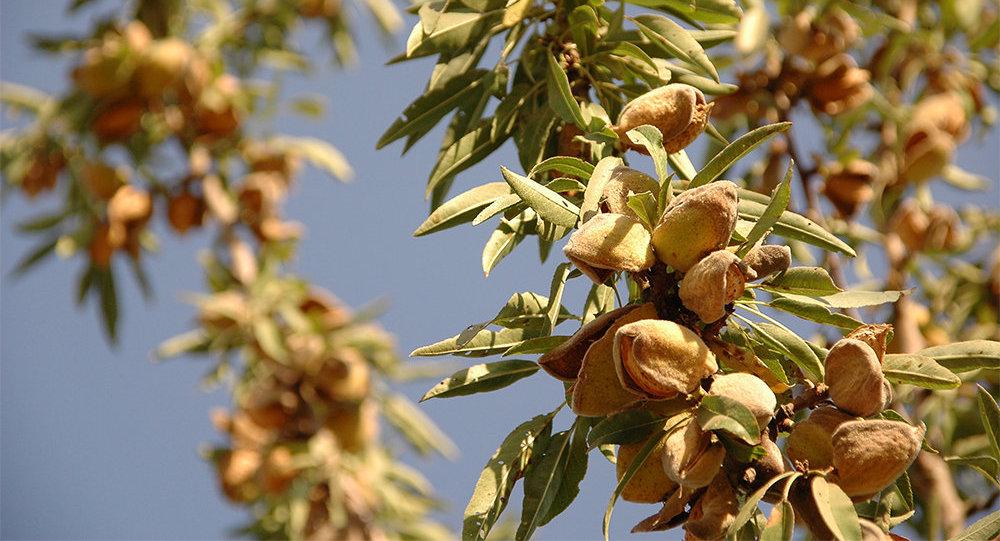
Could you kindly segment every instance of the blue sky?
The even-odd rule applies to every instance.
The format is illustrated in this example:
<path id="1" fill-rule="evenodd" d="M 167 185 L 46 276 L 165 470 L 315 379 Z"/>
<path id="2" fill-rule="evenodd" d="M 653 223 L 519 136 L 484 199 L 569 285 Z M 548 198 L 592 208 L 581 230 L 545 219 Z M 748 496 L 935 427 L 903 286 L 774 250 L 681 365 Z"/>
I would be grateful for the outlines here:
<path id="1" fill-rule="evenodd" d="M 81 261 L 49 261 L 22 279 L 9 274 L 32 240 L 13 233 L 15 224 L 58 202 L 46 196 L 30 205 L 13 193 L 0 210 L 0 441 L 0 538 L 174 539 L 222 538 L 245 517 L 242 510 L 225 502 L 217 490 L 213 473 L 197 454 L 198 445 L 217 439 L 207 417 L 210 408 L 227 403 L 227 392 L 204 393 L 197 384 L 209 365 L 204 358 L 183 358 L 154 365 L 149 353 L 158 342 L 188 328 L 193 313 L 180 294 L 201 289 L 201 275 L 194 258 L 209 240 L 205 234 L 182 238 L 162 235 L 162 251 L 149 261 L 156 299 L 146 304 L 131 280 L 123 280 L 121 344 L 112 350 L 103 339 L 94 305 L 78 311 L 72 299 Z M 324 50 L 314 39 L 302 39 L 302 49 L 317 52 L 318 74 L 290 85 L 289 94 L 318 93 L 328 97 L 329 114 L 319 122 L 283 117 L 276 128 L 291 134 L 325 138 L 344 152 L 358 173 L 353 183 L 342 185 L 315 171 L 306 170 L 286 207 L 286 213 L 309 227 L 294 269 L 356 306 L 384 297 L 392 304 L 382 323 L 397 336 L 401 354 L 491 317 L 513 291 L 547 291 L 558 252 L 540 269 L 532 242 L 517 250 L 485 280 L 480 267 L 480 251 L 492 227 L 462 227 L 415 240 L 410 234 L 426 215 L 423 184 L 434 163 L 440 128 L 402 158 L 398 144 L 377 153 L 374 142 L 422 88 L 432 64 L 425 61 L 385 67 L 384 63 L 403 43 L 386 50 L 368 26 L 361 26 L 361 66 L 345 72 L 329 69 Z M 433 401 L 420 406 L 459 443 L 462 455 L 454 462 L 406 457 L 424 473 L 449 505 L 441 518 L 455 528 L 482 465 L 511 428 L 532 415 L 551 410 L 562 398 L 561 384 L 542 374 L 493 394 Z M 64 1 L 7 2 L 0 5 L 0 78 L 55 92 L 65 87 L 69 63 L 30 52 L 24 39 L 28 31 L 58 32 L 82 27 L 86 18 L 104 9 L 91 10 L 72 20 L 64 17 Z M 598 537 L 602 515 L 614 482 L 614 468 L 595 453 L 580 496 L 573 507 L 537 533 L 538 539 L 590 539 Z M 995 178 L 1000 166 L 1000 139 L 994 129 L 984 141 L 966 144 L 960 155 L 966 168 Z M 455 191 L 500 178 L 498 166 L 518 164 L 509 145 L 461 177 Z M 614 538 L 625 538 L 630 527 L 656 508 L 622 503 L 615 509 Z M 400 387 L 411 398 L 418 398 L 433 380 Z M 568 293 L 576 310 L 586 292 L 578 280 Z M 996 205 L 996 188 L 985 196 Z"/>

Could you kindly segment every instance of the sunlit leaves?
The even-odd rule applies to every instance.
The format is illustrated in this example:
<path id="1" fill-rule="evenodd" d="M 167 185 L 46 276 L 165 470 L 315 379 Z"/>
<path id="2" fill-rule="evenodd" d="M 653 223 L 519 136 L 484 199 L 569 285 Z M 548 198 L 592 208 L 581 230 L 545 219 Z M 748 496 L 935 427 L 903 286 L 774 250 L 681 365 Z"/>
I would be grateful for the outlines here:
<path id="1" fill-rule="evenodd" d="M 958 387 L 962 382 L 955 374 L 939 364 L 933 358 L 916 354 L 890 354 L 885 356 L 882 368 L 883 373 L 888 380 L 894 383 L 904 383 L 930 389 L 952 389 Z"/>
<path id="2" fill-rule="evenodd" d="M 460 370 L 442 381 L 425 393 L 421 401 L 433 398 L 445 398 L 492 391 L 506 387 L 521 379 L 530 376 L 538 371 L 539 367 L 536 362 L 523 360 L 506 360 L 497 362 L 481 364 Z"/>
<path id="3" fill-rule="evenodd" d="M 711 182 L 717 179 L 744 156 L 765 142 L 775 134 L 786 131 L 791 128 L 791 122 L 782 122 L 761 127 L 745 134 L 726 147 L 713 157 L 698 173 L 691 181 L 691 187 L 697 187 Z"/>
<path id="4" fill-rule="evenodd" d="M 507 183 L 493 182 L 473 188 L 455 197 L 438 207 L 414 232 L 413 236 L 421 236 L 442 230 L 472 221 L 482 210 L 498 199 L 511 193 Z"/>
<path id="5" fill-rule="evenodd" d="M 541 218 L 553 224 L 572 228 L 576 223 L 580 213 L 580 209 L 555 192 L 527 178 L 517 174 L 501 166 L 502 175 L 513 191 L 519 195 L 526 203 L 536 211 Z"/>

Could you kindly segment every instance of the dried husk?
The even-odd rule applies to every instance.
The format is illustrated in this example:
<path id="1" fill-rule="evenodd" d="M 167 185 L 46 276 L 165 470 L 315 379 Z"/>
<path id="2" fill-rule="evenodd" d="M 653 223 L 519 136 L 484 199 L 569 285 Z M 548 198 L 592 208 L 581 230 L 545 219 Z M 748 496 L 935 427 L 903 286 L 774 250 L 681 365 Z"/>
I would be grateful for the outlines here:
<path id="1" fill-rule="evenodd" d="M 910 127 L 910 133 L 905 142 L 903 152 L 903 164 L 900 172 L 901 178 L 904 182 L 917 183 L 922 182 L 937 176 L 951 162 L 956 146 L 955 138 L 928 122 L 921 122 L 917 120 Z"/>
<path id="2" fill-rule="evenodd" d="M 791 264 L 791 252 L 789 246 L 769 245 L 762 245 L 752 248 L 743 259 L 743 261 L 753 272 L 757 277 L 753 279 L 762 279 L 770 275 L 787 270 Z"/>
<path id="3" fill-rule="evenodd" d="M 708 394 L 712 396 L 720 396 L 734 400 L 745 406 L 754 416 L 761 430 L 765 428 L 773 417 L 777 402 L 776 396 L 764 381 L 751 374 L 737 372 L 723 375 L 716 376 L 708 390 Z"/>
<path id="4" fill-rule="evenodd" d="M 943 92 L 927 96 L 918 101 L 911 112 L 911 116 L 917 129 L 922 125 L 931 125 L 952 137 L 957 143 L 968 137 L 968 117 L 962 97 L 957 92 Z M 916 130 L 907 129 L 907 136 Z"/>
<path id="5" fill-rule="evenodd" d="M 115 168 L 103 162 L 89 162 L 84 164 L 82 172 L 83 184 L 94 196 L 103 201 L 108 201 L 117 191 L 122 186 L 127 182 L 128 172 L 123 168 Z"/>
<path id="6" fill-rule="evenodd" d="M 928 226 L 925 239 L 924 250 L 932 252 L 951 251 L 960 247 L 964 242 L 965 236 L 960 217 L 953 207 L 941 205 L 934 205 L 927 214 Z"/>
<path id="7" fill-rule="evenodd" d="M 203 200 L 187 191 L 183 191 L 170 198 L 167 210 L 168 220 L 174 231 L 183 236 L 191 228 L 202 226 L 205 210 L 205 205 Z"/>
<path id="8" fill-rule="evenodd" d="M 662 501 L 670 494 L 677 489 L 678 485 L 667 476 L 662 467 L 661 456 L 665 448 L 665 439 L 661 439 L 660 443 L 656 446 L 623 490 L 621 496 L 624 500 L 639 503 L 654 503 Z M 616 471 L 617 477 L 620 481 L 640 450 L 646 445 L 649 439 L 639 442 L 620 445 L 617 452 Z M 650 437 L 661 438 L 662 432 L 656 431 Z"/>
<path id="9" fill-rule="evenodd" d="M 701 379 L 716 372 L 718 368 L 715 357 L 698 335 L 686 327 L 671 321 L 655 319 L 645 319 L 621 326 L 614 332 L 614 367 L 620 385 L 646 398 L 655 399 L 665 399 L 692 392 L 697 388 Z"/>
<path id="10" fill-rule="evenodd" d="M 335 435 L 340 448 L 350 453 L 357 453 L 371 445 L 378 437 L 378 406 L 373 399 L 366 399 L 361 404 L 344 407 L 332 411 L 326 420 L 325 425 Z"/>
<path id="11" fill-rule="evenodd" d="M 840 53 L 824 61 L 816 68 L 809 94 L 809 100 L 814 110 L 834 116 L 853 110 L 869 99 L 873 91 L 869 81 L 871 77 L 867 70 L 858 68 L 853 57 L 845 53 Z"/>
<path id="12" fill-rule="evenodd" d="M 657 317 L 656 309 L 650 302 L 639 306 L 618 318 L 600 339 L 593 342 L 587 350 L 583 360 L 577 381 L 573 386 L 572 409 L 577 415 L 592 417 L 602 417 L 628 408 L 640 400 L 640 396 L 622 386 L 617 375 L 614 360 L 614 338 L 617 330 L 627 324 Z"/>
<path id="13" fill-rule="evenodd" d="M 785 451 L 791 460 L 808 466 L 810 470 L 821 470 L 833 466 L 833 454 L 832 435 L 841 424 L 857 418 L 830 406 L 820 406 L 811 412 L 808 418 L 795 423 L 787 439 Z"/>
<path id="14" fill-rule="evenodd" d="M 726 247 L 735 227 L 737 216 L 738 194 L 737 187 L 729 181 L 719 181 L 682 192 L 671 201 L 652 233 L 652 245 L 660 261 L 682 272 L 686 272 L 708 254 Z"/>
<path id="15" fill-rule="evenodd" d="M 671 479 L 684 487 L 691 489 L 701 488 L 709 484 L 719 472 L 726 453 L 724 448 L 712 434 L 702 431 L 696 420 L 692 419 L 686 426 L 673 432 L 667 437 L 665 451 L 662 456 L 663 469 Z"/>
<path id="16" fill-rule="evenodd" d="M 623 315 L 638 307 L 638 305 L 627 305 L 601 315 L 584 325 L 567 340 L 544 354 L 539 358 L 538 362 L 545 371 L 557 379 L 564 381 L 572 381 L 577 378 L 586 352 L 593 342 L 601 338 L 616 320 Z"/>
<path id="17" fill-rule="evenodd" d="M 658 195 L 660 187 L 658 182 L 644 173 L 624 166 L 618 166 L 612 172 L 603 192 L 604 207 L 608 212 L 625 215 L 641 221 L 639 216 L 628 204 L 628 198 L 630 194 L 637 194 L 645 192 L 651 192 L 654 198 Z"/>
<path id="18" fill-rule="evenodd" d="M 869 499 L 896 480 L 912 463 L 920 449 L 925 430 L 922 426 L 916 427 L 904 422 L 882 419 L 849 421 L 839 426 L 832 436 L 834 474 L 829 478 L 841 487 L 845 493 L 856 501 Z"/>
<path id="19" fill-rule="evenodd" d="M 602 213 L 594 216 L 572 234 L 563 251 L 568 259 L 597 284 L 604 283 L 614 272 L 621 271 L 637 272 L 651 267 L 655 262 L 655 257 L 650 244 L 650 232 L 636 219 L 622 214 Z"/>
<path id="20" fill-rule="evenodd" d="M 742 295 L 747 281 L 756 278 L 756 273 L 733 253 L 726 250 L 718 250 L 705 257 L 691 268 L 680 282 L 679 295 L 684 306 L 697 314 L 704 323 L 712 323 L 726 316 L 726 306 Z"/>
<path id="21" fill-rule="evenodd" d="M 733 522 L 739 511 L 739 501 L 736 491 L 729 481 L 724 471 L 720 471 L 709 485 L 705 492 L 692 507 L 691 514 L 683 526 L 687 533 L 700 540 L 711 541 L 722 539 Z"/>
<path id="22" fill-rule="evenodd" d="M 625 134 L 630 130 L 643 125 L 651 125 L 659 129 L 663 136 L 663 146 L 668 153 L 676 153 L 687 146 L 704 131 L 713 104 L 707 103 L 704 95 L 700 90 L 685 84 L 668 84 L 652 90 L 631 101 L 623 108 L 615 130 L 619 135 L 622 142 L 632 149 L 644 154 L 649 153 L 643 146 L 632 143 Z"/>
<path id="23" fill-rule="evenodd" d="M 873 349 L 880 363 L 882 363 L 886 352 L 888 337 L 893 328 L 891 324 L 866 324 L 855 329 L 846 335 L 845 338 L 854 339 L 864 342 Z"/>
<path id="24" fill-rule="evenodd" d="M 892 232 L 896 234 L 909 251 L 916 252 L 923 250 L 926 240 L 927 232 L 930 223 L 928 215 L 920 208 L 917 202 L 910 198 L 900 204 L 890 221 L 889 227 Z"/>
<path id="25" fill-rule="evenodd" d="M 874 192 L 871 186 L 878 176 L 878 168 L 873 163 L 859 159 L 853 159 L 847 163 L 835 162 L 826 165 L 823 172 L 825 179 L 821 192 L 828 198 L 841 215 L 848 218 L 853 217 L 861 206 L 870 201 L 873 196 Z"/>
<path id="26" fill-rule="evenodd" d="M 877 353 L 866 343 L 852 338 L 845 338 L 838 341 L 830 350 L 825 361 L 825 382 L 829 388 L 829 396 L 839 409 L 860 417 L 868 417 L 880 411 L 887 402 L 885 381 Z"/>

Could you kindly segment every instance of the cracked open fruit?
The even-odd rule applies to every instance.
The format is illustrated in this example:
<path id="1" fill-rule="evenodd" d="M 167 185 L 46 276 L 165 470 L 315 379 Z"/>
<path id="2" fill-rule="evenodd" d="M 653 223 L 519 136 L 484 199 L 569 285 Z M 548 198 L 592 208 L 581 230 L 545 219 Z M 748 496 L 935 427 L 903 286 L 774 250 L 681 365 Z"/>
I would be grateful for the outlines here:
<path id="1" fill-rule="evenodd" d="M 631 143 L 625 134 L 630 130 L 643 125 L 651 125 L 659 129 L 663 137 L 663 146 L 668 153 L 676 153 L 687 146 L 704 131 L 712 107 L 712 103 L 707 103 L 704 95 L 700 90 L 685 84 L 668 84 L 652 90 L 638 97 L 627 104 L 622 111 L 615 129 L 628 147 L 641 153 L 648 153 L 644 146 Z"/>
<path id="2" fill-rule="evenodd" d="M 662 458 L 663 469 L 671 479 L 686 488 L 695 489 L 707 486 L 719 472 L 726 453 L 725 447 L 709 432 L 702 431 L 696 420 L 691 419 L 686 426 L 671 433 L 666 440 L 666 445 Z"/>
<path id="3" fill-rule="evenodd" d="M 715 372 L 718 368 L 714 355 L 700 338 L 690 329 L 671 321 L 655 319 L 646 319 L 620 326 L 614 334 L 614 366 L 620 383 L 626 388 L 646 398 L 664 399 L 690 393 L 696 389 L 701 379 Z"/>
<path id="4" fill-rule="evenodd" d="M 726 316 L 726 307 L 743 294 L 746 282 L 756 278 L 756 273 L 733 253 L 725 250 L 718 250 L 710 254 L 694 265 L 680 282 L 679 295 L 684 306 L 697 314 L 704 323 L 712 323 Z"/>
<path id="5" fill-rule="evenodd" d="M 636 219 L 622 214 L 602 213 L 594 216 L 583 224 L 571 237 L 564 248 L 564 252 L 568 259 L 597 284 L 603 283 L 613 274 L 618 271 L 638 272 L 652 266 L 656 261 L 650 245 L 650 232 Z"/>
<path id="6" fill-rule="evenodd" d="M 653 503 L 661 501 L 669 494 L 677 488 L 677 484 L 667 476 L 662 467 L 661 461 L 657 459 L 664 452 L 666 439 L 660 441 L 623 490 L 621 497 L 627 501 L 642 503 Z M 638 453 L 647 444 L 648 440 L 620 445 L 617 452 L 616 467 L 617 479 L 621 480 Z M 662 437 L 662 432 L 655 432 L 650 437 Z"/>
<path id="7" fill-rule="evenodd" d="M 703 258 L 712 252 L 726 247 L 735 228 L 737 218 L 738 192 L 736 185 L 728 181 L 719 181 L 684 191 L 672 200 L 665 210 L 653 232 L 651 240 L 657 259 L 681 272 L 686 272 Z"/>

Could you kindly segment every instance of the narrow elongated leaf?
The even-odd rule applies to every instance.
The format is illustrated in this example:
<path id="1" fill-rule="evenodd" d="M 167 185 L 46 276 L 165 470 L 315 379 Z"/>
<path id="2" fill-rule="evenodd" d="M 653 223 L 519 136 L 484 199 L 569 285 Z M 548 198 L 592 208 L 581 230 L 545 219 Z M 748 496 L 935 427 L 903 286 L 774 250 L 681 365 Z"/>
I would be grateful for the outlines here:
<path id="1" fill-rule="evenodd" d="M 878 305 L 896 302 L 901 297 L 904 292 L 900 291 L 861 291 L 849 290 L 834 294 L 820 297 L 826 303 L 836 308 L 855 308 Z"/>
<path id="2" fill-rule="evenodd" d="M 668 161 L 677 173 L 680 178 L 686 180 L 691 180 L 698 173 L 693 164 L 685 151 L 683 149 L 678 152 L 668 155 Z"/>
<path id="3" fill-rule="evenodd" d="M 462 536 L 464 540 L 484 541 L 506 506 L 517 479 L 521 477 L 532 455 L 535 442 L 539 440 L 545 441 L 551 430 L 551 424 L 554 414 L 538 415 L 515 428 L 504 440 L 486 464 L 480 476 L 464 513 Z"/>
<path id="4" fill-rule="evenodd" d="M 414 135 L 421 136 L 428 131 L 450 112 L 469 99 L 474 99 L 483 86 L 492 84 L 493 73 L 485 70 L 473 70 L 450 79 L 441 87 L 430 91 L 413 101 L 386 131 L 377 143 L 376 148 L 380 149 L 401 138 Z"/>
<path id="5" fill-rule="evenodd" d="M 588 464 L 588 449 L 586 444 L 588 423 L 577 421 L 574 426 L 572 441 L 561 475 L 562 479 L 555 497 L 550 506 L 547 513 L 542 517 L 541 525 L 545 525 L 562 512 L 571 504 L 578 494 L 580 489 L 580 484 L 585 476 Z"/>
<path id="6" fill-rule="evenodd" d="M 861 541 L 861 533 L 859 520 L 852 501 L 837 485 L 827 482 L 824 477 L 819 476 L 812 478 L 811 491 L 819 513 L 826 525 L 833 533 L 836 538 L 841 541 Z"/>
<path id="7" fill-rule="evenodd" d="M 431 18 L 425 15 L 425 11 L 433 11 L 429 4 L 425 4 L 426 10 L 422 10 L 421 20 L 414 28 L 413 32 L 407 41 L 406 58 L 416 58 L 442 52 L 449 52 L 463 49 L 490 26 L 501 19 L 504 10 L 500 9 L 483 13 L 469 12 L 454 12 L 436 13 L 433 22 L 425 32 L 424 21 L 431 23 Z"/>
<path id="8" fill-rule="evenodd" d="M 760 535 L 760 541 L 792 541 L 794 532 L 794 510 L 791 504 L 787 501 L 783 500 L 773 507 L 770 515 L 765 526 Z"/>
<path id="9" fill-rule="evenodd" d="M 787 209 L 791 196 L 791 182 L 794 164 L 794 160 L 790 159 L 787 171 L 783 179 L 771 193 L 771 199 L 761 216 L 747 235 L 747 239 L 736 253 L 742 259 L 753 247 L 777 222 L 783 212 Z"/>
<path id="10" fill-rule="evenodd" d="M 987 435 L 991 444 L 993 456 L 1000 461 L 1000 408 L 997 403 L 995 398 L 982 386 L 977 384 L 978 404 L 981 419 L 984 427 L 984 431 Z"/>
<path id="11" fill-rule="evenodd" d="M 718 82 L 719 78 L 718 72 L 701 45 L 688 31 L 669 18 L 657 15 L 641 15 L 632 19 L 644 35 L 667 51 L 673 56 L 689 64 Z"/>
<path id="12" fill-rule="evenodd" d="M 956 373 L 961 373 L 983 368 L 992 369 L 1000 369 L 1000 342 L 985 340 L 973 340 L 926 348 L 918 353 L 922 355 L 934 358 L 941 365 Z"/>
<path id="13" fill-rule="evenodd" d="M 562 306 L 561 301 L 567 278 L 572 268 L 571 263 L 561 263 L 556 269 L 553 276 L 550 288 L 549 302 L 546 308 L 546 318 L 541 333 L 546 336 L 551 335 L 558 321 Z"/>
<path id="14" fill-rule="evenodd" d="M 543 454 L 533 458 L 525 476 L 521 521 L 514 538 L 518 541 L 529 539 L 547 514 L 559 490 L 569 454 L 572 438 L 572 430 L 566 430 L 553 435 L 548 441 Z"/>
<path id="15" fill-rule="evenodd" d="M 502 182 L 492 182 L 471 189 L 455 197 L 438 207 L 412 234 L 416 237 L 443 230 L 471 221 L 484 208 L 488 206 L 499 198 L 510 194 L 509 186 Z"/>
<path id="16" fill-rule="evenodd" d="M 579 104 L 572 93 L 566 73 L 560 66 L 552 54 L 546 56 L 548 69 L 547 80 L 547 91 L 549 104 L 562 120 L 568 123 L 574 124 L 582 130 L 587 130 L 587 124 L 584 118 Z"/>
<path id="17" fill-rule="evenodd" d="M 598 212 L 600 202 L 606 186 L 610 179 L 614 169 L 624 164 L 621 159 L 616 157 L 605 157 L 598 162 L 588 182 L 584 195 L 584 199 L 580 208 L 580 217 L 582 221 L 586 221 L 594 214 Z"/>
<path id="18" fill-rule="evenodd" d="M 796 334 L 782 327 L 766 322 L 750 324 L 758 337 L 776 351 L 786 356 L 800 368 L 804 374 L 815 382 L 822 382 L 824 371 L 823 366 L 816 354 L 803 339 Z"/>
<path id="19" fill-rule="evenodd" d="M 117 326 L 119 317 L 118 306 L 118 297 L 114 274 L 110 268 L 99 271 L 96 276 L 99 289 L 102 319 L 104 324 L 104 328 L 110 343 L 117 344 Z"/>
<path id="20" fill-rule="evenodd" d="M 459 335 L 429 345 L 417 348 L 411 352 L 410 356 L 429 356 L 456 355 L 472 357 L 479 357 L 499 354 L 531 337 L 536 335 L 537 331 L 519 328 L 503 329 L 499 331 L 483 330 L 477 333 L 474 337 L 459 346 Z"/>
<path id="21" fill-rule="evenodd" d="M 382 407 L 386 420 L 403 435 L 416 451 L 422 454 L 438 453 L 447 458 L 455 458 L 458 454 L 458 449 L 448 436 L 437 427 L 430 418 L 404 396 L 400 395 L 391 395 L 383 400 Z"/>
<path id="22" fill-rule="evenodd" d="M 592 427 L 587 437 L 587 446 L 592 449 L 605 444 L 617 444 L 632 443 L 640 441 L 646 437 L 656 428 L 663 425 L 663 419 L 645 410 L 633 410 L 612 415 L 602 419 Z"/>
<path id="23" fill-rule="evenodd" d="M 669 433 L 665 431 L 661 433 L 655 433 L 638 452 L 625 472 L 619 480 L 608 503 L 604 516 L 602 527 L 603 537 L 605 541 L 609 541 L 609 536 L 610 522 L 614 507 L 623 490 L 650 456 L 652 452 Z"/>
<path id="24" fill-rule="evenodd" d="M 533 177 L 539 173 L 549 171 L 558 171 L 564 174 L 571 175 L 583 178 L 589 178 L 594 170 L 594 166 L 586 161 L 574 157 L 560 156 L 545 159 L 533 167 L 529 173 L 528 177 Z"/>
<path id="25" fill-rule="evenodd" d="M 767 281 L 764 285 L 766 289 L 786 293 L 791 293 L 815 297 L 834 294 L 842 291 L 833 281 L 826 269 L 819 267 L 793 267 Z"/>
<path id="26" fill-rule="evenodd" d="M 544 353 L 552 349 L 570 338 L 570 336 L 538 336 L 540 337 L 531 338 L 515 345 L 503 352 L 502 356 L 508 356 L 518 354 L 535 354 Z"/>
<path id="27" fill-rule="evenodd" d="M 668 159 L 668 155 L 663 146 L 663 136 L 659 129 L 650 125 L 642 125 L 631 130 L 626 134 L 634 144 L 639 144 L 646 148 L 650 156 L 653 160 L 658 179 L 661 184 L 666 181 L 668 175 L 667 171 Z"/>
<path id="28" fill-rule="evenodd" d="M 551 223 L 568 227 L 574 227 L 581 211 L 578 207 L 555 192 L 532 180 L 512 172 L 505 167 L 501 167 L 501 171 L 505 179 L 512 189 L 543 219 Z"/>
<path id="29" fill-rule="evenodd" d="M 472 224 L 475 226 L 522 202 L 520 196 L 514 193 L 502 196 L 496 199 L 478 213 L 472 221 Z M 509 184 L 507 188 L 509 192 Z"/>
<path id="30" fill-rule="evenodd" d="M 716 24 L 734 24 L 739 22 L 742 13 L 735 0 L 627 0 L 632 4 L 655 9 L 662 9 L 688 21 Z"/>
<path id="31" fill-rule="evenodd" d="M 773 232 L 778 235 L 788 239 L 799 240 L 826 250 L 840 252 L 851 257 L 857 256 L 855 251 L 847 244 L 815 223 L 805 217 L 790 211 L 784 211 L 774 225 Z M 767 197 L 741 188 L 739 194 L 738 214 L 741 219 L 756 222 L 763 214 L 766 209 Z"/>
<path id="32" fill-rule="evenodd" d="M 802 475 L 800 472 L 790 471 L 775 476 L 766 482 L 759 488 L 748 496 L 746 500 L 741 507 L 729 530 L 732 532 L 739 531 L 754 515 L 758 509 L 758 505 L 768 490 L 774 485 L 783 480 L 793 477 L 797 477 Z M 787 481 L 792 483 L 792 480 Z"/>
<path id="33" fill-rule="evenodd" d="M 690 187 L 692 188 L 707 184 L 717 179 L 744 156 L 776 134 L 790 129 L 792 124 L 788 121 L 760 127 L 745 134 L 720 151 L 698 173 L 691 182 Z"/>
<path id="34" fill-rule="evenodd" d="M 153 354 L 155 360 L 161 360 L 174 357 L 188 353 L 201 350 L 207 346 L 209 342 L 209 338 L 203 329 L 195 329 L 168 339 L 160 344 L 156 349 Z"/>
<path id="35" fill-rule="evenodd" d="M 429 179 L 426 191 L 428 197 L 441 182 L 455 175 L 478 162 L 501 145 L 509 135 L 508 130 L 503 127 L 496 117 L 481 120 L 475 128 L 463 135 L 456 141 L 442 151 Z"/>
<path id="36" fill-rule="evenodd" d="M 490 237 L 485 245 L 482 253 L 481 262 L 484 276 L 488 276 L 493 269 L 505 256 L 509 254 L 522 238 L 521 229 L 524 223 L 524 219 L 520 216 L 510 221 L 502 220 Z"/>
<path id="37" fill-rule="evenodd" d="M 59 238 L 55 238 L 42 243 L 20 260 L 11 273 L 15 276 L 22 276 L 36 265 L 54 253 L 59 242 Z"/>
<path id="38" fill-rule="evenodd" d="M 855 329 L 864 323 L 841 313 L 835 312 L 819 301 L 807 297 L 803 298 L 792 298 L 780 297 L 772 300 L 767 305 L 794 315 L 800 318 L 819 323 L 831 325 L 847 330 Z"/>
<path id="39" fill-rule="evenodd" d="M 979 472 L 990 482 L 1000 488 L 1000 461 L 991 456 L 975 456 L 973 457 L 946 457 L 945 460 L 950 464 L 954 464 L 969 467 Z"/>
<path id="40" fill-rule="evenodd" d="M 929 389 L 952 389 L 961 385 L 961 379 L 946 368 L 940 365 L 932 358 L 917 354 L 889 354 L 884 357 L 882 368 L 884 376 L 894 383 L 910 384 Z"/>
<path id="41" fill-rule="evenodd" d="M 505 360 L 496 362 L 476 365 L 456 372 L 436 385 L 424 394 L 420 401 L 424 401 L 433 398 L 447 398 L 497 390 L 508 386 L 519 380 L 532 375 L 540 368 L 536 362 L 525 360 Z"/>
<path id="42" fill-rule="evenodd" d="M 748 444 L 753 445 L 760 440 L 760 429 L 752 412 L 745 406 L 737 400 L 722 396 L 709 395 L 703 398 L 698 408 L 697 419 L 699 426 L 706 431 L 720 430 L 726 432 Z"/>
<path id="43" fill-rule="evenodd" d="M 957 536 L 949 541 L 987 541 L 995 538 L 1000 532 L 1000 510 L 996 510 L 976 522 Z"/>

